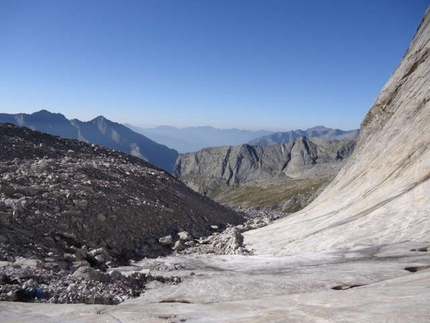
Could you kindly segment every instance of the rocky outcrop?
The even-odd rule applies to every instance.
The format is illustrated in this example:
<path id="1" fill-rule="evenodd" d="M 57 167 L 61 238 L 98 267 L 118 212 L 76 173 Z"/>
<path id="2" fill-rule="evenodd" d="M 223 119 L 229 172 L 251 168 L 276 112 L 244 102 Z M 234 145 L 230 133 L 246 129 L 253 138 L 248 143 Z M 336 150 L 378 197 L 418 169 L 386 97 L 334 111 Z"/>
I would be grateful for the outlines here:
<path id="1" fill-rule="evenodd" d="M 13 260 L 16 255 L 41 259 L 49 255 L 70 264 L 80 260 L 76 253 L 84 246 L 89 250 L 104 248 L 105 252 L 90 254 L 91 261 L 104 263 L 108 261 L 116 263 L 132 258 L 163 255 L 172 251 L 159 243 L 159 238 L 180 231 L 186 231 L 197 237 L 206 235 L 211 232 L 211 225 L 224 226 L 229 223 L 236 224 L 243 222 L 242 216 L 196 193 L 165 172 L 136 157 L 96 145 L 58 137 L 9 124 L 0 124 L 0 253 L 2 260 Z"/>
<path id="2" fill-rule="evenodd" d="M 143 159 L 171 173 L 178 154 L 176 151 L 153 141 L 141 134 L 139 134 L 120 124 L 111 121 L 101 116 L 87 122 L 83 122 L 77 119 L 69 120 L 62 114 L 42 110 L 31 114 L 0 114 L 0 122 L 7 122 L 21 126 L 25 126 L 32 129 L 67 138 L 78 139 L 86 142 L 100 145 L 128 153 Z"/>
<path id="3" fill-rule="evenodd" d="M 337 177 L 323 193 L 308 207 L 302 211 L 265 228 L 245 233 L 245 242 L 259 252 L 276 253 L 296 251 L 323 250 L 333 248 L 344 248 L 360 245 L 391 243 L 408 240 L 419 241 L 428 241 L 430 228 L 430 125 L 430 10 L 429 8 L 410 46 L 397 69 L 386 84 L 362 123 L 361 131 L 355 151 Z"/>
<path id="4" fill-rule="evenodd" d="M 217 147 L 204 149 L 195 153 L 180 154 L 175 165 L 173 174 L 182 181 L 195 190 L 202 193 L 212 194 L 218 190 L 250 183 L 261 183 L 285 181 L 291 179 L 300 179 L 335 176 L 354 149 L 355 139 L 336 140 L 330 141 L 320 138 L 301 137 L 293 142 L 286 144 L 263 147 L 246 145 Z"/>
<path id="5" fill-rule="evenodd" d="M 327 128 L 323 126 L 318 126 L 304 130 L 296 130 L 285 132 L 278 132 L 271 134 L 266 135 L 255 139 L 249 142 L 250 145 L 267 146 L 272 145 L 283 144 L 291 142 L 298 138 L 303 137 L 318 137 L 330 140 L 339 140 L 353 138 L 357 136 L 360 130 L 352 130 L 346 131 L 338 129 Z"/>

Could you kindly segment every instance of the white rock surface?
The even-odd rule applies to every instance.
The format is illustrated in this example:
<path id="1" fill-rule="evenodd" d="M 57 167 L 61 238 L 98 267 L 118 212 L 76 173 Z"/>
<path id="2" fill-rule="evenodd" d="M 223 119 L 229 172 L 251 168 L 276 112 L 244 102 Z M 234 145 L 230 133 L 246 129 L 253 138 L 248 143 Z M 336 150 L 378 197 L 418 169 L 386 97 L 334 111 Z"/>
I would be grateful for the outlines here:
<path id="1" fill-rule="evenodd" d="M 356 149 L 341 172 L 325 191 L 309 206 L 304 210 L 259 230 L 244 233 L 246 246 L 260 253 L 276 253 L 325 250 L 333 248 L 344 248 L 359 245 L 390 243 L 407 240 L 424 241 L 430 239 L 430 69 L 430 15 L 428 10 L 422 23 L 401 63 L 385 86 L 364 120 Z"/>
<path id="2" fill-rule="evenodd" d="M 182 279 L 182 283 L 175 285 L 153 283 L 147 291 L 138 298 L 129 300 L 117 306 L 72 304 L 39 304 L 0 302 L 1 322 L 31 322 L 35 323 L 56 322 L 119 322 L 123 323 L 140 322 L 336 322 L 428 322 L 430 311 L 428 304 L 430 300 L 430 269 L 425 269 L 430 262 L 430 252 L 410 251 L 428 246 L 428 244 L 410 242 L 327 253 L 303 253 L 280 256 L 216 256 L 212 255 L 171 257 L 147 260 L 134 264 L 136 268 L 141 267 L 177 267 L 173 272 Z M 171 276 L 172 272 L 161 269 L 152 272 L 160 275 Z M 414 273 L 408 272 L 406 267 L 423 268 Z"/>

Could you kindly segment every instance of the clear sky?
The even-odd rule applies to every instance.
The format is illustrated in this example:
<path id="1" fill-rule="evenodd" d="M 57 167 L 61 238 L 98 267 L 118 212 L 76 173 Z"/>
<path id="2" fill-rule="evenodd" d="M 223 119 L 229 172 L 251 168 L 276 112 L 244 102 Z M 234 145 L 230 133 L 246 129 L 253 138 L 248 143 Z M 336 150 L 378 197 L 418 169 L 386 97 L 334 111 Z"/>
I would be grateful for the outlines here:
<path id="1" fill-rule="evenodd" d="M 86 121 L 100 115 L 117 122 L 126 122 L 136 125 L 166 125 L 181 126 L 210 125 L 221 128 L 236 127 L 246 129 L 288 130 L 322 125 L 344 129 L 357 128 L 379 92 L 403 56 L 430 1 L 426 0 L 224 0 L 143 0 L 133 1 L 91 0 L 79 1 L 0 0 L 0 113 L 34 112 L 42 108 Z"/>

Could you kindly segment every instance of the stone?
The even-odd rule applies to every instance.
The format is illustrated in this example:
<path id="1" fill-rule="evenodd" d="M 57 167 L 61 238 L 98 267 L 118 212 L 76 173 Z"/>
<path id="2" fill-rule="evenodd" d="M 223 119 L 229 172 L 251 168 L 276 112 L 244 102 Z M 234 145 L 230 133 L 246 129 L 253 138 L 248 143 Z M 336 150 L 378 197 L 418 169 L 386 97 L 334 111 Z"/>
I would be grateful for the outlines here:
<path id="1" fill-rule="evenodd" d="M 26 186 L 21 188 L 20 190 L 24 195 L 29 196 L 35 196 L 43 193 L 46 190 L 40 185 L 29 185 L 31 186 Z"/>
<path id="2" fill-rule="evenodd" d="M 178 240 L 178 242 L 177 240 L 172 248 L 172 250 L 176 251 L 180 251 L 184 249 L 184 247 L 181 241 L 182 240 Z"/>
<path id="3" fill-rule="evenodd" d="M 89 262 L 84 260 L 79 260 L 81 261 L 74 261 L 72 264 L 73 270 L 75 270 L 75 272 L 78 268 L 83 267 L 89 267 L 91 266 Z"/>
<path id="4" fill-rule="evenodd" d="M 159 243 L 164 246 L 169 246 L 173 244 L 173 240 L 171 235 L 167 235 L 169 236 L 166 236 L 159 238 Z"/>
<path id="5" fill-rule="evenodd" d="M 124 278 L 124 276 L 121 272 L 117 270 L 112 270 L 114 271 L 109 272 L 110 278 L 113 280 L 120 280 Z"/>
<path id="6" fill-rule="evenodd" d="M 10 196 L 16 192 L 15 188 L 13 186 L 1 185 L 0 186 L 0 192 L 6 195 L 6 196 Z"/>
<path id="7" fill-rule="evenodd" d="M 90 267 L 83 266 L 76 269 L 76 271 L 71 275 L 74 277 L 86 280 L 101 281 L 102 277 L 102 273 Z"/>
<path id="8" fill-rule="evenodd" d="M 179 239 L 182 241 L 189 241 L 193 240 L 193 238 L 189 233 L 185 231 L 182 231 L 178 233 Z"/>
<path id="9" fill-rule="evenodd" d="M 14 263 L 16 265 L 22 267 L 20 268 L 38 269 L 42 269 L 44 266 L 43 262 L 39 260 L 35 259 L 29 259 L 21 257 L 18 257 Z"/>
<path id="10" fill-rule="evenodd" d="M 64 253 L 66 254 L 63 254 L 63 258 L 68 262 L 71 263 L 75 262 L 79 260 L 76 256 L 75 254 L 68 253 Z"/>
<path id="11" fill-rule="evenodd" d="M 9 224 L 12 217 L 13 212 L 8 212 L 0 211 L 0 223 L 5 224 Z"/>
<path id="12" fill-rule="evenodd" d="M 23 289 L 27 289 L 38 288 L 39 286 L 38 282 L 37 281 L 33 279 L 30 279 L 26 281 L 25 282 L 22 286 Z"/>
<path id="13" fill-rule="evenodd" d="M 86 200 L 73 200 L 73 201 L 76 206 L 77 207 L 83 209 L 87 209 L 88 205 L 88 201 Z"/>

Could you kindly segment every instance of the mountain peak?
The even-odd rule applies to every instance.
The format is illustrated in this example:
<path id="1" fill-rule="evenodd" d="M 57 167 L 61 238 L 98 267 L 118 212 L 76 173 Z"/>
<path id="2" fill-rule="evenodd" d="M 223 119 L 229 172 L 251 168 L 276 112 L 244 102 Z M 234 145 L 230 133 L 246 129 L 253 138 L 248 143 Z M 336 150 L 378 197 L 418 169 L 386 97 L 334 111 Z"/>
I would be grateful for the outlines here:
<path id="1" fill-rule="evenodd" d="M 59 113 L 54 113 L 49 111 L 45 109 L 42 109 L 42 110 L 35 112 L 30 115 L 31 117 L 38 120 L 41 119 L 52 121 L 67 121 L 67 119 L 63 114 Z"/>
<path id="2" fill-rule="evenodd" d="M 305 131 L 322 131 L 331 130 L 331 129 L 321 125 L 317 126 L 311 128 L 309 128 Z"/>
<path id="3" fill-rule="evenodd" d="M 91 120 L 92 121 L 110 121 L 103 116 L 104 115 L 100 115 Z"/>

